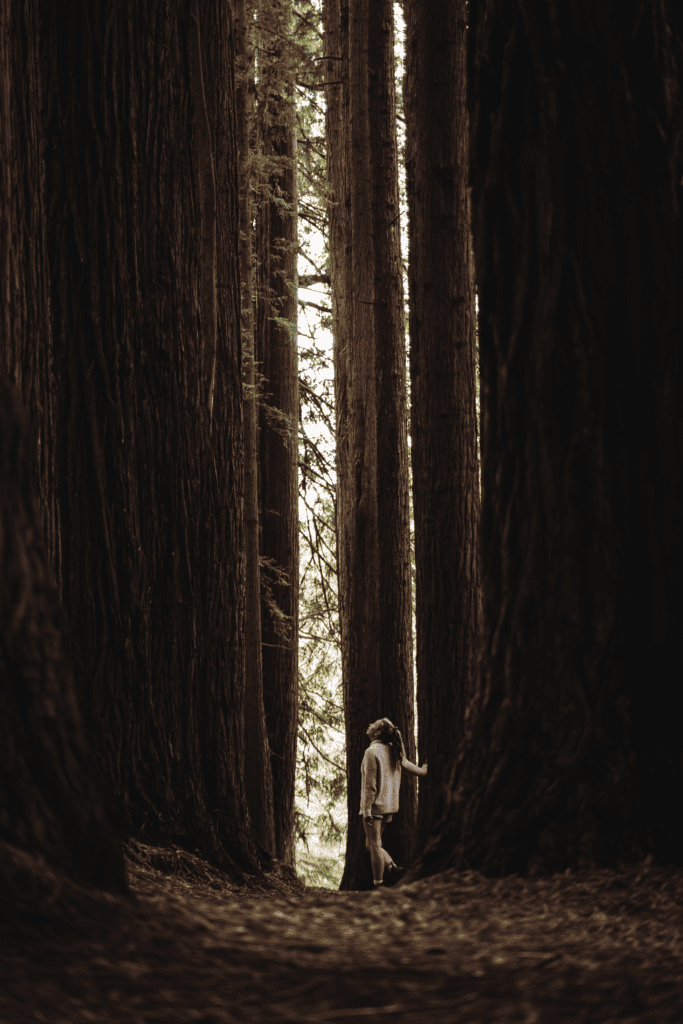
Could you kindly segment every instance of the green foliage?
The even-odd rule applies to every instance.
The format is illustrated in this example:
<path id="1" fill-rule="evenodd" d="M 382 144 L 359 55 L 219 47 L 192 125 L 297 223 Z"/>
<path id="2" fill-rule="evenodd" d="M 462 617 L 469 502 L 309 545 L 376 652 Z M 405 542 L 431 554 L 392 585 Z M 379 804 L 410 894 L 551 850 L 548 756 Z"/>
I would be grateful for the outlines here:
<path id="1" fill-rule="evenodd" d="M 342 877 L 344 861 L 343 855 L 331 856 L 320 855 L 316 856 L 308 851 L 298 853 L 296 861 L 297 867 L 297 875 L 309 886 L 338 889 Z"/>
<path id="2" fill-rule="evenodd" d="M 299 284 L 308 290 L 306 297 L 299 296 L 299 368 L 300 400 L 299 449 L 300 489 L 299 721 L 296 788 L 297 869 L 310 885 L 339 886 L 343 865 L 341 850 L 346 834 L 346 785 L 344 725 L 341 686 L 341 655 L 337 596 L 335 438 L 331 300 L 329 290 L 325 117 L 322 89 L 324 71 L 321 3 L 314 0 L 296 0 L 294 40 L 302 58 L 297 70 L 296 91 L 297 154 L 299 197 L 299 254 L 305 270 Z"/>

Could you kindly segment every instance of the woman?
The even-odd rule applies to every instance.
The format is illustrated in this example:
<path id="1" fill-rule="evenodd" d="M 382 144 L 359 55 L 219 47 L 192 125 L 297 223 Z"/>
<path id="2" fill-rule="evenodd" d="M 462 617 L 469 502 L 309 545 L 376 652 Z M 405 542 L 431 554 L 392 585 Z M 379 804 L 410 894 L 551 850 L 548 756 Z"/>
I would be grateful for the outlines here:
<path id="1" fill-rule="evenodd" d="M 382 847 L 382 835 L 385 827 L 399 808 L 399 792 L 402 767 L 414 775 L 427 775 L 427 763 L 420 768 L 408 761 L 405 755 L 405 749 L 400 732 L 388 718 L 382 718 L 371 724 L 366 733 L 372 742 L 365 753 L 361 768 L 362 780 L 360 813 L 363 817 L 367 848 L 370 852 L 375 888 L 383 884 L 385 867 L 394 872 L 400 870 L 391 857 Z"/>

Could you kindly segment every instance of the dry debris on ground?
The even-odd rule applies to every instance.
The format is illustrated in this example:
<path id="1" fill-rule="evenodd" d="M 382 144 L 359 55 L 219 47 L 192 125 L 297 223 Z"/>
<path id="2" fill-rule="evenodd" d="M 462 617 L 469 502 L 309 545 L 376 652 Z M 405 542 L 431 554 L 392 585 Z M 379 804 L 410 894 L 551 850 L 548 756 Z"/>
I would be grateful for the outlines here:
<path id="1" fill-rule="evenodd" d="M 638 869 L 536 878 L 485 879 L 475 873 L 447 873 L 414 884 L 372 893 L 345 893 L 304 887 L 290 871 L 279 869 L 259 885 L 240 889 L 212 867 L 179 850 L 159 851 L 131 843 L 129 866 L 135 902 L 89 893 L 87 914 L 80 889 L 79 913 L 64 917 L 65 893 L 40 915 L 0 925 L 0 1023 L 99 1024 L 315 1024 L 356 1022 L 410 1024 L 513 1024 L 598 1024 L 640 1022 L 679 1024 L 683 1019 L 683 872 L 643 865 Z"/>

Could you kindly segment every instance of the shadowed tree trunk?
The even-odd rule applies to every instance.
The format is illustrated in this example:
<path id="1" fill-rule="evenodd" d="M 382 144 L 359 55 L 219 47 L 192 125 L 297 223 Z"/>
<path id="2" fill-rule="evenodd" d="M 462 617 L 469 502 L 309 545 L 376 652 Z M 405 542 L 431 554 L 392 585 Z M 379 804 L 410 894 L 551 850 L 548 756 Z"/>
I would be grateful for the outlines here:
<path id="1" fill-rule="evenodd" d="M 38 491 L 48 556 L 58 579 L 60 574 L 59 527 L 52 441 L 54 414 L 54 393 L 48 277 L 45 248 L 44 176 L 41 143 L 41 77 L 39 67 L 39 8 L 36 2 L 20 3 L 4 0 L 0 6 L 0 142 L 2 158 L 0 165 L 0 366 L 4 362 L 10 380 L 18 387 L 29 415 L 36 441 Z"/>
<path id="2" fill-rule="evenodd" d="M 410 256 L 410 331 L 412 467 L 415 526 L 418 741 L 420 760 L 429 760 L 429 776 L 420 783 L 419 838 L 423 846 L 433 819 L 435 798 L 443 789 L 447 771 L 462 742 L 466 698 L 475 680 L 480 626 L 480 604 L 478 563 L 479 487 L 477 455 L 475 314 L 467 188 L 469 147 L 466 96 L 466 2 L 408 0 L 406 7 L 407 69 L 405 90 Z"/>
<path id="3" fill-rule="evenodd" d="M 215 376 L 217 336 L 217 249 L 217 203 L 215 165 L 212 134 L 208 111 L 205 84 L 203 48 L 200 15 L 198 0 L 190 0 L 190 20 L 188 24 L 188 62 L 192 118 L 192 128 L 197 172 L 196 179 L 199 210 L 199 277 L 200 365 L 205 399 L 212 413 Z"/>
<path id="4" fill-rule="evenodd" d="M 257 237 L 259 267 L 258 346 L 257 357 L 264 380 L 260 421 L 261 520 L 262 632 L 263 691 L 273 778 L 276 854 L 283 863 L 294 866 L 294 829 L 296 754 L 298 711 L 298 577 L 299 543 L 298 508 L 298 424 L 299 412 L 297 320 L 297 219 L 296 138 L 293 69 L 284 38 L 291 29 L 291 5 L 288 0 L 271 0 L 259 10 L 259 27 L 268 56 L 261 69 L 259 117 L 262 141 L 262 156 L 268 179 L 266 192 L 259 209 Z"/>
<path id="5" fill-rule="evenodd" d="M 254 353 L 254 319 L 252 221 L 253 214 L 251 197 L 253 166 L 254 120 L 254 50 L 250 24 L 253 20 L 253 8 L 243 0 L 236 0 L 235 13 L 237 60 L 237 103 L 240 215 L 240 260 L 242 356 L 244 391 L 244 520 L 245 542 L 245 662 L 246 684 L 245 709 L 245 782 L 248 807 L 254 830 L 261 844 L 273 854 L 276 846 L 275 834 L 272 773 L 263 699 L 261 609 L 259 552 L 258 467 L 259 454 L 258 433 L 258 413 Z"/>
<path id="6" fill-rule="evenodd" d="M 237 169 L 230 8 L 214 0 L 92 4 L 79 0 L 61 9 L 45 4 L 48 236 L 59 403 L 58 417 L 63 599 L 71 620 L 76 678 L 102 762 L 119 795 L 125 829 L 150 841 L 176 840 L 239 877 L 260 868 L 243 792 L 244 704 L 242 478 L 242 391 L 239 327 Z M 216 303 L 216 364 L 211 368 L 212 296 Z"/>
<path id="7" fill-rule="evenodd" d="M 48 283 L 44 244 L 44 184 L 41 155 L 40 112 L 41 88 L 38 31 L 38 4 L 0 0 L 0 647 L 0 885 L 3 914 L 29 909 L 34 883 L 28 884 L 27 865 L 20 850 L 36 856 L 80 883 L 119 892 L 127 892 L 123 854 L 100 789 L 77 706 L 72 673 L 62 645 L 63 617 L 43 535 L 43 519 L 54 529 L 54 480 L 50 446 L 52 425 Z M 31 431 L 19 397 L 21 388 L 36 428 Z"/>
<path id="8" fill-rule="evenodd" d="M 324 11 L 328 117 L 328 174 L 332 197 L 330 212 L 330 262 L 335 324 L 335 398 L 337 414 L 337 522 L 340 609 L 347 759 L 347 794 L 349 823 L 342 889 L 371 888 L 372 874 L 360 815 L 360 767 L 367 740 L 364 732 L 370 722 L 382 716 L 390 717 L 403 732 L 409 758 L 414 759 L 414 736 L 409 557 L 407 431 L 402 287 L 400 269 L 392 9 L 390 3 L 369 4 L 364 0 L 326 0 Z M 409 863 L 413 849 L 416 800 L 414 781 L 405 778 L 401 791 L 401 810 L 385 835 L 385 844 L 397 863 Z"/>
<path id="9" fill-rule="evenodd" d="M 25 906 L 28 879 L 17 856 L 17 848 L 41 858 L 79 883 L 122 893 L 127 891 L 123 853 L 120 842 L 114 832 L 85 739 L 84 728 L 77 705 L 72 673 L 62 647 L 62 613 L 43 541 L 33 466 L 37 458 L 19 397 L 0 368 L 0 724 L 0 866 L 3 912 L 10 913 L 16 900 Z"/>
<path id="10" fill-rule="evenodd" d="M 480 318 L 485 659 L 462 750 L 453 774 L 449 804 L 415 874 L 453 866 L 495 873 L 554 870 L 635 860 L 651 853 L 659 860 L 681 863 L 678 819 L 672 812 L 683 785 L 683 764 L 678 724 L 678 681 L 682 676 L 683 567 L 683 398 L 682 185 L 681 25 L 679 9 L 670 3 L 593 0 L 558 7 L 521 0 L 490 0 L 478 6 L 472 131 L 473 211 Z"/>

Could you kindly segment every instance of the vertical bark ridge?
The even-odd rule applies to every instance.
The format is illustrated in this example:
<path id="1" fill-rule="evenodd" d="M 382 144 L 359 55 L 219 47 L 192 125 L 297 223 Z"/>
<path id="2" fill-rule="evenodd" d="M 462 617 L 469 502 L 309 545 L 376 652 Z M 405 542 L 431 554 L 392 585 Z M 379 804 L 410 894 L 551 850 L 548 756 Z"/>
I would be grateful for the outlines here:
<path id="1" fill-rule="evenodd" d="M 59 516 L 57 507 L 54 450 L 51 440 L 54 427 L 54 380 L 48 273 L 45 246 L 45 196 L 42 152 L 41 75 L 39 68 L 39 14 L 35 3 L 15 4 L 7 0 L 3 7 L 5 26 L 0 43 L 0 92 L 3 157 L 0 173 L 2 182 L 2 207 L 0 211 L 0 279 L 2 312 L 0 322 L 0 353 L 11 381 L 18 387 L 29 415 L 36 441 L 37 473 L 44 538 L 57 581 L 60 577 Z"/>
<path id="2" fill-rule="evenodd" d="M 217 254 L 216 249 L 216 182 L 210 124 L 207 111 L 202 54 L 203 46 L 198 4 L 198 0 L 193 0 L 189 38 L 189 62 L 193 117 L 193 128 L 197 157 L 198 175 L 197 179 L 200 211 L 200 311 L 202 360 L 209 411 L 213 410 L 213 395 L 215 378 L 217 318 L 216 277 Z"/>

